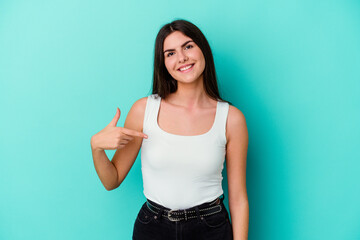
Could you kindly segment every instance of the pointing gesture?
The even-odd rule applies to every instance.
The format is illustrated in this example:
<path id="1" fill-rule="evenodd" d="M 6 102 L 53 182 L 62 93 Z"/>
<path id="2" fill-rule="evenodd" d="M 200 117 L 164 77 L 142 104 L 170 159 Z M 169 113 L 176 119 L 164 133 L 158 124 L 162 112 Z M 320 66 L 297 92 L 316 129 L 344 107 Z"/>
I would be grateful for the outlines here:
<path id="1" fill-rule="evenodd" d="M 118 149 L 122 148 L 135 137 L 140 137 L 147 138 L 147 135 L 141 132 L 134 130 L 116 126 L 120 117 L 120 109 L 117 108 L 116 113 L 114 117 L 108 125 L 103 129 L 92 137 L 92 148 L 95 149 L 107 150 Z"/>

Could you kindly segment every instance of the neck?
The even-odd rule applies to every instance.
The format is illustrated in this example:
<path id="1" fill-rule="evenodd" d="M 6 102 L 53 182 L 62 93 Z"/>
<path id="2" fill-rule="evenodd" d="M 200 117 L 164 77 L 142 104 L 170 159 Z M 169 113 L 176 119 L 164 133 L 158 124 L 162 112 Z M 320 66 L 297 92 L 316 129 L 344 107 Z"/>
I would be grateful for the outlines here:
<path id="1" fill-rule="evenodd" d="M 210 99 L 205 92 L 203 85 L 203 80 L 202 78 L 197 81 L 190 83 L 185 83 L 178 81 L 178 86 L 177 91 L 169 95 L 166 100 L 170 103 L 176 105 L 184 107 L 189 109 L 200 108 L 204 107 L 209 106 L 210 100 L 209 102 Z"/>

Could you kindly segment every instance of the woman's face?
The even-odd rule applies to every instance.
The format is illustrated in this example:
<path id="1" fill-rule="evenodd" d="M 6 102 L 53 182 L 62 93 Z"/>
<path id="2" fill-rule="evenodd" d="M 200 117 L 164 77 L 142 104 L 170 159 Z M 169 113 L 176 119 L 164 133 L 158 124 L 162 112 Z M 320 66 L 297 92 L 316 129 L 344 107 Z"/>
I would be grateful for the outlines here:
<path id="1" fill-rule="evenodd" d="M 202 52 L 200 48 L 188 37 L 179 31 L 175 31 L 167 36 L 164 41 L 164 57 L 165 65 L 170 75 L 176 80 L 181 82 L 188 83 L 196 81 L 202 79 L 202 75 L 205 67 L 205 60 Z M 190 66 L 189 70 L 187 68 Z"/>

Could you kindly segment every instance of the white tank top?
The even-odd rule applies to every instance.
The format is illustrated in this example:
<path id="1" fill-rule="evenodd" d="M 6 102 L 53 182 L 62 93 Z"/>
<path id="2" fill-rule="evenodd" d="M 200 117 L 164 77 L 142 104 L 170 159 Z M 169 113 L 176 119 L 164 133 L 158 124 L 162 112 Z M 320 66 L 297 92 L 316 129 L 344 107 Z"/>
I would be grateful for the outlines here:
<path id="1" fill-rule="evenodd" d="M 143 132 L 148 135 L 148 139 L 143 138 L 141 150 L 141 167 L 143 180 L 144 194 L 146 198 L 165 207 L 175 210 L 189 208 L 203 203 L 212 201 L 223 194 L 222 183 L 223 178 L 222 173 L 226 150 L 226 122 L 229 106 L 227 102 L 217 102 L 215 121 L 209 131 L 201 135 L 187 136 L 171 134 L 163 130 L 159 127 L 157 119 L 160 105 L 161 97 L 156 94 L 148 95 L 143 125 Z"/>

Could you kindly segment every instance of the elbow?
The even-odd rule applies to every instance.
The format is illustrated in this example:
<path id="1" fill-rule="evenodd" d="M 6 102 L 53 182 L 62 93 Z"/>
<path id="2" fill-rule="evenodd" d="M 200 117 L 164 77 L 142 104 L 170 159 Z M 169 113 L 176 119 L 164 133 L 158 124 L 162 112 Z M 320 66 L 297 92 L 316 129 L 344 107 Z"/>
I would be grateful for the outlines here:
<path id="1" fill-rule="evenodd" d="M 116 184 L 111 186 L 107 185 L 104 185 L 105 189 L 108 191 L 114 190 L 115 189 L 119 187 L 120 185 L 121 184 Z"/>
<path id="2" fill-rule="evenodd" d="M 115 189 L 116 188 L 108 187 L 109 186 L 104 186 L 107 191 L 110 191 Z"/>
<path id="3" fill-rule="evenodd" d="M 118 176 L 117 174 L 115 179 L 113 179 L 112 183 L 108 184 L 103 183 L 104 186 L 107 191 L 110 191 L 115 189 L 119 187 L 122 182 L 122 181 L 119 180 Z"/>
<path id="4" fill-rule="evenodd" d="M 116 189 L 117 187 L 104 186 L 107 191 L 110 191 Z"/>

